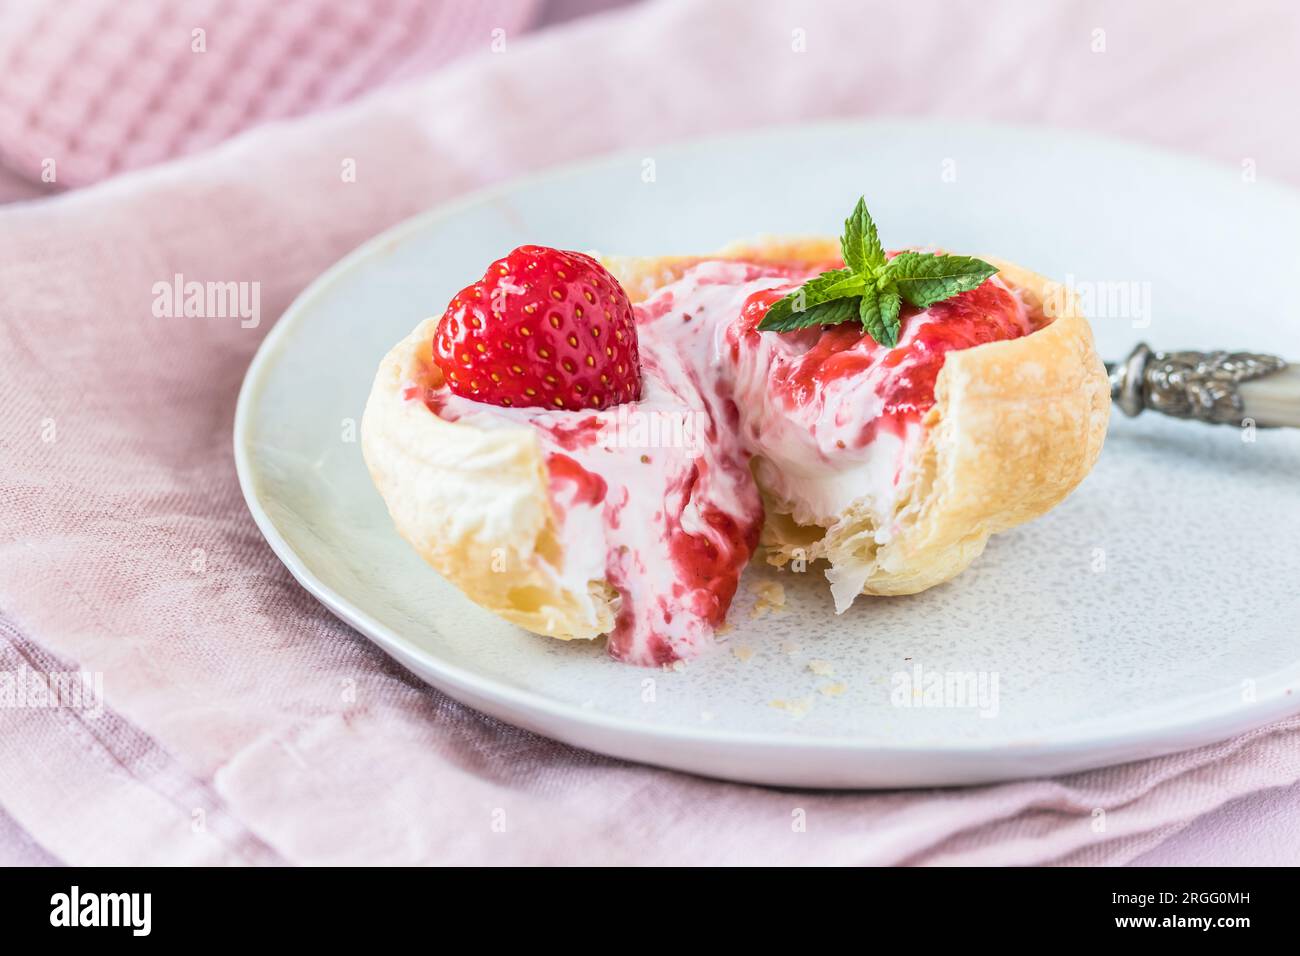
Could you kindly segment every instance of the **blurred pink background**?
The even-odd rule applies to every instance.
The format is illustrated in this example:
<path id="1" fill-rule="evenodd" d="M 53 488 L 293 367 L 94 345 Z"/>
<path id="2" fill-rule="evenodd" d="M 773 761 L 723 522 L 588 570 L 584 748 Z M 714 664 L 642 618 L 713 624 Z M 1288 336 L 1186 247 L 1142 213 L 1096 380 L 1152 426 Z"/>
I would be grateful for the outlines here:
<path id="1" fill-rule="evenodd" d="M 915 4 L 885 50 L 863 46 L 860 56 L 879 59 L 879 82 L 861 83 L 854 63 L 812 85 L 769 83 L 757 95 L 745 81 L 747 68 L 763 69 L 743 44 L 764 41 L 747 17 L 761 6 L 778 45 L 789 23 L 835 24 L 821 3 L 700 4 L 647 0 L 631 11 L 632 0 L 486 0 L 476 3 L 387 0 L 342 4 L 320 0 L 194 0 L 166 3 L 78 0 L 55 4 L 0 0 L 0 203 L 23 203 L 27 224 L 80 215 L 93 222 L 90 206 L 43 205 L 51 194 L 82 190 L 101 198 L 128 183 L 145 190 L 156 176 L 182 178 L 196 166 L 158 165 L 213 150 L 259 156 L 256 129 L 331 110 L 378 92 L 441 77 L 447 86 L 501 107 L 492 115 L 463 116 L 461 98 L 436 102 L 449 116 L 445 128 L 471 137 L 478 122 L 493 147 L 509 152 L 539 89 L 573 97 L 582 89 L 604 110 L 614 138 L 684 139 L 719 125 L 749 126 L 834 115 L 924 115 L 1003 120 L 1083 128 L 1198 153 L 1235 167 L 1247 155 L 1258 162 L 1260 175 L 1300 183 L 1300 127 L 1293 121 L 1300 25 L 1294 4 L 1248 0 L 1235 4 L 1030 3 Z M 1201 816 L 1129 862 L 1141 864 L 1295 864 L 1300 858 L 1300 784 L 1244 796 Z M 612 37 L 632 49 L 656 43 L 690 88 L 712 107 L 696 115 L 656 99 L 652 70 L 623 76 L 606 91 L 599 71 L 585 77 L 583 59 L 547 53 L 601 43 L 607 66 L 619 60 L 605 42 Z M 0 804 L 0 863 L 60 861 Z M 495 42 L 526 45 L 526 58 L 548 68 L 527 76 L 494 72 L 486 58 Z M 451 172 L 468 187 L 532 164 L 530 160 Z M 1087 55 L 1091 31 L 1105 26 L 1110 59 Z M 564 145 L 538 149 L 540 165 L 576 157 Z M 876 15 L 884 22 L 885 4 L 837 5 L 832 9 Z M 397 94 L 367 102 L 400 120 Z M 399 204 L 375 214 L 378 219 L 406 212 Z"/>
<path id="2" fill-rule="evenodd" d="M 335 0 L 183 0 L 157 3 L 114 0 L 71 0 L 57 4 L 23 0 L 0 0 L 0 202 L 33 197 L 61 188 L 81 186 L 209 147 L 253 126 L 339 105 L 364 93 L 427 73 L 495 42 L 629 3 L 633 0 L 369 0 L 363 3 L 339 3 Z M 57 157 L 53 184 L 42 163 Z"/>

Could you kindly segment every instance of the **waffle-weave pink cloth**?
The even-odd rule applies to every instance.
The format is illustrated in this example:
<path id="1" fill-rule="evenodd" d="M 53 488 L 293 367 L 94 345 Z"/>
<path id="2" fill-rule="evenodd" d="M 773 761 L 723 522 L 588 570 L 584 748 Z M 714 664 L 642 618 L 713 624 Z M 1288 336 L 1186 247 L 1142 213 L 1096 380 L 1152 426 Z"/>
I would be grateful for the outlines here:
<path id="1" fill-rule="evenodd" d="M 1300 779 L 1300 718 L 1190 753 L 1062 778 L 941 792 L 800 793 L 721 783 L 624 763 L 565 747 L 482 716 L 425 687 L 324 611 L 279 566 L 246 513 L 234 476 L 230 436 L 236 392 L 252 354 L 274 318 L 311 279 L 362 240 L 401 218 L 489 181 L 606 149 L 659 143 L 732 128 L 829 116 L 898 113 L 1018 120 L 1092 129 L 1197 151 L 1233 165 L 1250 155 L 1264 176 L 1300 177 L 1300 127 L 1276 121 L 1288 111 L 1298 12 L 1286 2 L 1238 5 L 1233 19 L 1187 17 L 1184 4 L 987 2 L 767 4 L 652 2 L 462 60 L 426 81 L 381 91 L 332 113 L 259 128 L 213 151 L 56 198 L 0 209 L 0 468 L 0 671 L 100 671 L 107 710 L 97 717 L 71 708 L 0 708 L 0 835 L 11 858 L 91 863 L 423 862 L 604 863 L 1117 863 L 1131 859 L 1227 799 Z M 150 314 L 152 283 L 175 275 L 260 282 L 263 322 L 158 320 Z M 340 181 L 340 159 L 355 159 L 356 182 Z M 792 29 L 805 31 L 807 54 L 792 53 Z M 1104 55 L 1090 49 L 1097 27 L 1108 32 Z M 793 810 L 805 811 L 805 831 L 791 830 Z"/>
<path id="2" fill-rule="evenodd" d="M 58 3 L 0 0 L 0 156 L 17 171 L 50 185 L 79 185 L 213 145 L 252 125 L 340 103 L 372 88 L 404 79 L 494 42 L 508 44 L 534 13 L 542 0 L 363 0 L 341 3 L 335 0 L 62 0 Z"/>

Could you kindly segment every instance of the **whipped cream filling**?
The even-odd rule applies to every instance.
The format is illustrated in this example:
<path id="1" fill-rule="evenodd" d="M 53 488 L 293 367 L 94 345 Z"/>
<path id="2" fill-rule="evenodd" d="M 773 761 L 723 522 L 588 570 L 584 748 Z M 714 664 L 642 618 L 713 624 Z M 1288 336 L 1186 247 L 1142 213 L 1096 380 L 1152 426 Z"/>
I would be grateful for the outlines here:
<path id="1" fill-rule="evenodd" d="M 907 317 L 898 347 L 884 350 L 850 325 L 780 334 L 759 333 L 754 328 L 770 304 L 814 274 L 814 270 L 720 260 L 701 263 L 636 307 L 643 380 L 641 401 L 596 412 L 496 407 L 457 396 L 444 386 L 438 393 L 437 415 L 481 428 L 533 428 L 549 471 L 551 500 L 563 551 L 563 565 L 552 568 L 556 581 L 573 594 L 588 595 L 588 582 L 608 580 L 616 590 L 616 626 L 608 639 L 611 656 L 645 666 L 694 657 L 713 643 L 764 520 L 755 476 L 775 508 L 800 523 L 829 527 L 850 511 L 872 515 L 878 544 L 890 540 L 893 516 L 924 435 L 920 404 L 932 402 L 939 315 L 934 309 Z M 870 567 L 859 574 L 829 574 L 841 612 L 860 591 Z M 1032 330 L 1015 294 L 1011 330 L 1000 339 Z M 589 597 L 591 622 L 597 619 L 595 599 Z"/>
<path id="2" fill-rule="evenodd" d="M 792 333 L 747 335 L 736 354 L 732 388 L 740 413 L 745 445 L 755 457 L 755 474 L 771 498 L 800 524 L 831 525 L 853 507 L 865 505 L 878 514 L 892 514 L 904 471 L 924 434 L 918 416 L 891 422 L 890 427 L 867 431 L 886 411 L 880 387 L 887 378 L 906 375 L 911 358 L 891 367 L 848 350 L 833 357 L 846 369 L 844 374 L 815 373 L 801 377 L 792 370 L 807 361 L 820 329 Z M 907 349 L 930 318 L 924 315 L 908 324 L 898 348 Z M 881 356 L 889 353 L 868 342 L 868 347 Z"/>

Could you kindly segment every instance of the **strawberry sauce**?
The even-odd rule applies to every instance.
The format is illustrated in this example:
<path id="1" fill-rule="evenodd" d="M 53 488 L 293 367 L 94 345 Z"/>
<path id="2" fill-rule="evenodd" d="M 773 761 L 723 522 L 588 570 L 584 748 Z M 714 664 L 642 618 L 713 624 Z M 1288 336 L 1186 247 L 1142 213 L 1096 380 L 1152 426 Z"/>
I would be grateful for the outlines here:
<path id="1" fill-rule="evenodd" d="M 976 289 L 935 304 L 924 310 L 905 305 L 900 318 L 905 338 L 893 349 L 878 344 L 855 322 L 780 334 L 795 350 L 786 360 L 773 362 L 768 381 L 789 409 L 805 406 L 817 400 L 832 382 L 865 375 L 874 370 L 890 370 L 890 374 L 880 376 L 875 391 L 882 402 L 875 416 L 861 423 L 857 445 L 869 444 L 882 426 L 896 431 L 901 422 L 916 421 L 934 405 L 936 380 L 948 352 L 995 341 L 1017 338 L 1033 331 L 1036 325 L 1016 296 L 1005 286 L 989 280 Z M 771 305 L 786 293 L 781 287 L 756 293 L 747 299 L 734 332 L 728 336 L 733 358 L 738 358 L 742 347 L 756 348 L 761 337 L 773 334 L 756 330 Z"/>
<path id="2" fill-rule="evenodd" d="M 575 503 L 591 506 L 598 506 L 605 500 L 608 484 L 599 476 L 584 468 L 572 458 L 566 455 L 553 453 L 547 457 L 547 464 L 553 496 L 558 486 L 570 482 L 574 487 L 573 499 Z"/>

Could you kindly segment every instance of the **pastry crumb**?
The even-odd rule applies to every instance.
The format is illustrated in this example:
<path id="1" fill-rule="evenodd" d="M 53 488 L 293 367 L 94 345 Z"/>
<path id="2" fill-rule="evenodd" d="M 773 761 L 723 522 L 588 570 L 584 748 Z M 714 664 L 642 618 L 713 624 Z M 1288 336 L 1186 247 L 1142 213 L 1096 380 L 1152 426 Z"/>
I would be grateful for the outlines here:
<path id="1" fill-rule="evenodd" d="M 679 659 L 675 661 L 670 665 L 670 669 L 676 672 L 683 672 L 687 667 L 687 661 Z"/>
<path id="2" fill-rule="evenodd" d="M 807 669 L 814 674 L 818 676 L 829 677 L 834 676 L 834 667 L 830 662 L 818 659 L 808 661 Z"/>
<path id="3" fill-rule="evenodd" d="M 843 694 L 847 688 L 843 682 L 835 682 L 818 687 L 818 691 L 824 696 L 831 697 L 837 697 Z"/>
<path id="4" fill-rule="evenodd" d="M 756 619 L 771 611 L 779 611 L 784 609 L 786 602 L 784 588 L 781 583 L 772 581 L 759 581 L 754 586 L 754 590 L 757 596 L 756 602 L 751 612 L 751 617 Z"/>
<path id="5" fill-rule="evenodd" d="M 781 651 L 788 656 L 794 656 L 801 652 L 801 645 L 793 641 L 786 641 L 781 644 Z"/>
<path id="6" fill-rule="evenodd" d="M 788 700 L 778 699 L 770 702 L 770 706 L 776 709 L 785 711 L 796 719 L 801 719 L 811 710 L 813 701 L 809 698 Z"/>
<path id="7" fill-rule="evenodd" d="M 742 662 L 746 662 L 752 658 L 754 654 L 753 648 L 747 645 L 737 645 L 732 647 L 732 652 L 736 659 Z"/>

